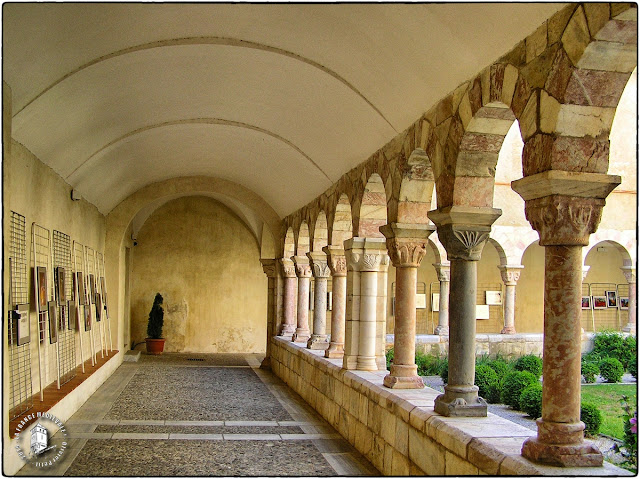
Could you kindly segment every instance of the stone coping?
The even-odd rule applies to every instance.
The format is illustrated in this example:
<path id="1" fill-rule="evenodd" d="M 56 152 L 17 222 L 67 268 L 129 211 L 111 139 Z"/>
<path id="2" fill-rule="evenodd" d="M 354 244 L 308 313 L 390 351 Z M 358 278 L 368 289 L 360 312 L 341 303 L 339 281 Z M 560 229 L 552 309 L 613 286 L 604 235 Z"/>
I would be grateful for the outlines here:
<path id="1" fill-rule="evenodd" d="M 585 467 L 567 468 L 543 465 L 532 462 L 520 455 L 522 444 L 528 437 L 535 436 L 536 432 L 491 413 L 485 418 L 444 417 L 436 413 L 433 408 L 435 398 L 441 393 L 433 389 L 426 387 L 420 390 L 393 390 L 383 386 L 383 379 L 388 371 L 359 371 L 342 369 L 342 359 L 329 359 L 324 357 L 324 351 L 311 350 L 280 337 L 272 339 L 293 355 L 306 357 L 318 370 L 339 380 L 346 386 L 357 391 L 403 420 L 413 428 L 490 475 L 542 475 L 575 476 L 632 476 L 630 472 L 606 462 L 602 467 Z"/>

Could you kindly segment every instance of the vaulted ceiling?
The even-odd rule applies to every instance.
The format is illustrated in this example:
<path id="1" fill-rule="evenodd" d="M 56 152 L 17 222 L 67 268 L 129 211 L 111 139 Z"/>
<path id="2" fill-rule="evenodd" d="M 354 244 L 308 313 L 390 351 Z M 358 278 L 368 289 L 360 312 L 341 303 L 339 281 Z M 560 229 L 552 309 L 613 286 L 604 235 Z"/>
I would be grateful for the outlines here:
<path id="1" fill-rule="evenodd" d="M 151 183 L 175 177 L 198 175 L 213 176 L 233 181 L 258 193 L 283 217 L 308 202 L 408 126 L 439 99 L 513 47 L 564 4 L 530 3 L 459 4 L 197 4 L 13 3 L 3 5 L 3 77 L 12 89 L 12 135 L 105 214 L 129 195 Z"/>

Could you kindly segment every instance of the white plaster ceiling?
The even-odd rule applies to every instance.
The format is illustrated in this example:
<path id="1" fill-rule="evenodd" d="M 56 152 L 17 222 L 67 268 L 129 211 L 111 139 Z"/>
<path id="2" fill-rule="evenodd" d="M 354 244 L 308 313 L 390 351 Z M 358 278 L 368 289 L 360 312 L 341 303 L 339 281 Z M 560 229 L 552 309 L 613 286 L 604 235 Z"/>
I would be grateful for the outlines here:
<path id="1" fill-rule="evenodd" d="M 153 182 L 179 176 L 205 175 L 220 177 L 240 184 L 260 194 L 282 217 L 307 203 L 413 122 L 435 102 L 510 49 L 563 5 L 546 3 L 440 4 L 200 4 L 10 3 L 3 6 L 3 77 L 12 89 L 12 136 L 34 153 L 105 214 L 138 189 Z"/>

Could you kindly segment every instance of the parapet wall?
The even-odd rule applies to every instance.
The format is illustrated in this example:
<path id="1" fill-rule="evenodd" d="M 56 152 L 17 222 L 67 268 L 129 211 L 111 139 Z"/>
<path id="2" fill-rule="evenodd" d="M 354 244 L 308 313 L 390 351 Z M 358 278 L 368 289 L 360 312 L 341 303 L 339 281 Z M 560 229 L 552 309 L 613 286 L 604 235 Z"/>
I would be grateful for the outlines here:
<path id="1" fill-rule="evenodd" d="M 419 390 L 391 390 L 381 385 L 387 371 L 348 371 L 341 368 L 342 361 L 323 358 L 323 351 L 311 351 L 300 345 L 275 336 L 272 340 L 271 365 L 273 372 L 295 391 L 378 469 L 385 475 L 629 475 L 628 472 L 607 463 L 601 468 L 563 468 L 539 465 L 529 461 L 519 454 L 525 438 L 535 435 L 534 431 L 492 414 L 485 418 L 451 418 L 438 415 L 433 410 L 434 400 L 439 393 L 431 388 Z"/>

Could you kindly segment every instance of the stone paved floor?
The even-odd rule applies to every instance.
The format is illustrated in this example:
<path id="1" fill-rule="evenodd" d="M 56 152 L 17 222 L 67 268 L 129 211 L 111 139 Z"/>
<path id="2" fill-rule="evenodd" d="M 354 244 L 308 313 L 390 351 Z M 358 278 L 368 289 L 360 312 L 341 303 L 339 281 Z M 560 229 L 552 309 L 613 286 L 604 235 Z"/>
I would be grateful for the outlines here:
<path id="1" fill-rule="evenodd" d="M 166 354 L 158 357 L 142 356 L 138 363 L 123 363 L 66 424 L 69 435 L 69 446 L 58 465 L 40 469 L 27 465 L 18 473 L 24 476 L 235 476 L 378 476 L 379 472 L 295 393 L 270 372 L 259 369 L 260 357 L 255 355 L 206 355 Z"/>

